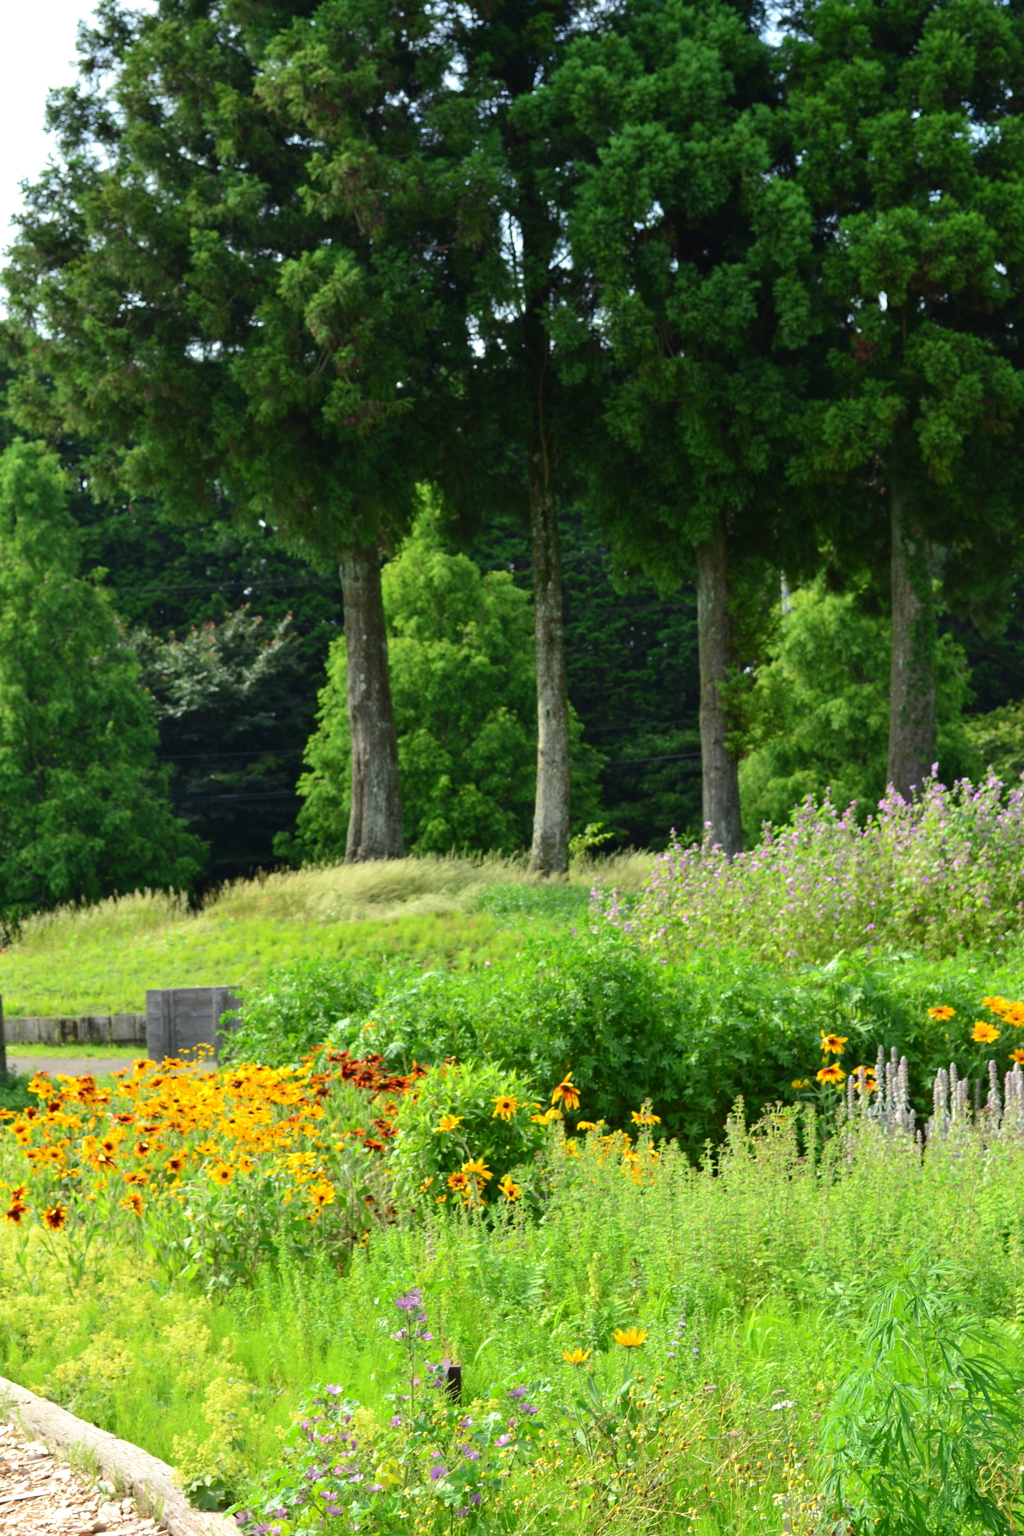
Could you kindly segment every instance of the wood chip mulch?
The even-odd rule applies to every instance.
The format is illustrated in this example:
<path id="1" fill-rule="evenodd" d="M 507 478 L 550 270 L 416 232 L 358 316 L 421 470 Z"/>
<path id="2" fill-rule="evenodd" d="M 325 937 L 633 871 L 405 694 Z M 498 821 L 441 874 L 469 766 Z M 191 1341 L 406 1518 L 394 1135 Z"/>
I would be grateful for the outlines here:
<path id="1" fill-rule="evenodd" d="M 94 1536 L 105 1532 L 112 1536 L 147 1536 L 161 1529 L 156 1520 L 140 1516 L 132 1500 L 112 1497 L 100 1487 L 93 1487 L 90 1479 L 61 1463 L 43 1443 L 30 1439 L 16 1425 L 0 1422 L 0 1533 L 4 1536 Z"/>

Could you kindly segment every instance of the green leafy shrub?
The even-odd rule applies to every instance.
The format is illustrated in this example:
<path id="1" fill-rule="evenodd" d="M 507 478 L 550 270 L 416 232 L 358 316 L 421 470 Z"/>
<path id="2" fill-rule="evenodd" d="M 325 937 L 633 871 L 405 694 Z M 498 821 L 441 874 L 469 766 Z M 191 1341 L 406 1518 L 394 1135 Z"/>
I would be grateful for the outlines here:
<path id="1" fill-rule="evenodd" d="M 544 1128 L 531 1118 L 541 1108 L 527 1079 L 492 1062 L 468 1061 L 435 1065 L 417 1085 L 415 1092 L 401 1099 L 396 1120 L 397 1133 L 391 1163 L 399 1195 L 407 1201 L 422 1193 L 432 1201 L 458 1198 L 458 1191 L 446 1183 L 450 1175 L 464 1175 L 470 1181 L 465 1193 L 471 1198 L 502 1199 L 501 1181 L 543 1146 Z M 491 1177 L 465 1172 L 465 1164 L 482 1161 Z"/>
<path id="2" fill-rule="evenodd" d="M 339 1021 L 366 1014 L 376 997 L 382 967 L 361 959 L 311 960 L 288 962 L 270 969 L 266 986 L 245 994 L 241 1021 L 228 1040 L 223 1053 L 228 1059 L 257 1061 L 274 1067 L 292 1062 L 337 1034 Z"/>

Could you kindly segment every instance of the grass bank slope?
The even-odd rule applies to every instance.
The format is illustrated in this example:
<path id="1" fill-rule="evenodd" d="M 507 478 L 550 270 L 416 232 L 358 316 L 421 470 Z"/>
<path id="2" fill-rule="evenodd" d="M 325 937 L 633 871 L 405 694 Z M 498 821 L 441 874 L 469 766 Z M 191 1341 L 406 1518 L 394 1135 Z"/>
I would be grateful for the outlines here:
<path id="1" fill-rule="evenodd" d="M 148 892 L 113 898 L 90 907 L 65 908 L 28 920 L 16 942 L 0 954 L 0 992 L 8 1015 L 65 1015 L 143 1011 L 146 988 L 203 985 L 254 985 L 271 966 L 287 960 L 341 956 L 410 956 L 427 965 L 470 967 L 512 955 L 523 926 L 561 923 L 583 909 L 596 867 L 621 888 L 638 890 L 652 863 L 646 855 L 632 854 L 577 865 L 566 883 L 543 882 L 529 875 L 522 860 L 465 857 L 415 858 L 369 864 L 284 872 L 225 886 L 196 911 L 178 897 Z"/>

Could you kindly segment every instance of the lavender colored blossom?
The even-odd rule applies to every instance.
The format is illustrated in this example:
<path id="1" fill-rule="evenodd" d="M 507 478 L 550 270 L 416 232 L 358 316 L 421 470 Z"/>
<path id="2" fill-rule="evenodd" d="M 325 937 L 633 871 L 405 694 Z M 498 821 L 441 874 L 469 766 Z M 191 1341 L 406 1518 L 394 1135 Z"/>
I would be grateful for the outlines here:
<path id="1" fill-rule="evenodd" d="M 509 1395 L 514 1401 L 518 1401 L 527 1395 L 527 1388 L 524 1386 L 517 1386 L 509 1390 Z"/>
<path id="2" fill-rule="evenodd" d="M 413 1288 L 407 1293 L 395 1299 L 395 1304 L 398 1309 L 404 1311 L 415 1311 L 421 1306 L 423 1292 L 421 1288 Z"/>
<path id="3" fill-rule="evenodd" d="M 447 1475 L 447 1469 L 440 1464 L 430 1469 L 430 1477 L 435 1482 Z"/>
<path id="4" fill-rule="evenodd" d="M 403 1421 L 400 1415 L 394 1414 L 388 1422 L 391 1427 L 401 1427 Z"/>
<path id="5" fill-rule="evenodd" d="M 470 1497 L 470 1504 L 477 1506 L 482 1502 L 482 1495 L 478 1492 L 474 1492 Z"/>
<path id="6" fill-rule="evenodd" d="M 757 847 L 730 860 L 709 838 L 685 848 L 675 839 L 655 863 L 646 887 L 634 904 L 595 883 L 591 899 L 592 913 L 668 954 L 737 942 L 768 959 L 819 960 L 833 955 L 837 946 L 868 949 L 913 946 L 941 956 L 969 947 L 992 951 L 1004 948 L 1024 930 L 1024 908 L 1015 885 L 1024 854 L 1024 785 L 1006 786 L 992 774 L 976 785 L 965 779 L 948 788 L 933 776 L 911 802 L 889 792 L 862 825 L 854 805 L 840 811 L 827 796 L 819 806 L 809 797 L 784 828 L 765 828 Z"/>
<path id="7" fill-rule="evenodd" d="M 475 1461 L 480 1459 L 480 1452 L 470 1445 L 466 1445 L 462 1447 L 463 1456 L 468 1460 Z"/>
<path id="8" fill-rule="evenodd" d="M 503 1448 L 511 1443 L 512 1439 L 512 1435 L 504 1432 L 501 1436 L 497 1437 L 494 1443 L 498 1448 Z"/>

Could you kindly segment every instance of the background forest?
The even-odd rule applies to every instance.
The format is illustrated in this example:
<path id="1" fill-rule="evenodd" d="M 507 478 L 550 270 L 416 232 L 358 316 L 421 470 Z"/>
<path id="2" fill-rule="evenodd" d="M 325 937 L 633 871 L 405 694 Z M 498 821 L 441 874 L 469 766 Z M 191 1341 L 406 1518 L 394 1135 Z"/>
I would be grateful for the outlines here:
<path id="1" fill-rule="evenodd" d="M 4 517 L 11 532 L 8 612 L 25 645 L 0 658 L 4 754 L 30 795 L 3 830 L 9 914 L 151 884 L 200 888 L 277 864 L 528 847 L 535 872 L 565 872 L 572 835 L 610 850 L 709 835 L 732 855 L 813 795 L 868 816 L 890 784 L 907 797 L 929 776 L 1015 779 L 1024 766 L 1021 471 L 1020 212 L 1024 202 L 1016 88 L 1024 66 L 1016 18 L 995 7 L 813 3 L 768 30 L 757 6 L 643 0 L 597 17 L 565 0 L 511 0 L 497 16 L 323 4 L 164 3 L 148 16 L 106 0 L 80 38 L 81 84 L 50 98 L 58 155 L 26 197 L 6 272 Z M 61 628 L 25 573 L 51 567 L 110 631 L 98 652 L 86 624 Z M 109 675 L 113 711 L 84 731 L 76 665 Z M 141 815 L 110 743 L 122 738 L 160 815 Z M 152 857 L 118 836 L 114 827 L 153 825 Z M 65 705 L 42 677 L 51 654 L 65 659 Z M 88 777 L 93 797 L 67 793 L 69 771 Z"/>

